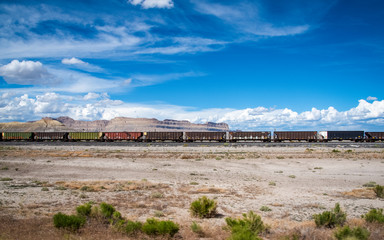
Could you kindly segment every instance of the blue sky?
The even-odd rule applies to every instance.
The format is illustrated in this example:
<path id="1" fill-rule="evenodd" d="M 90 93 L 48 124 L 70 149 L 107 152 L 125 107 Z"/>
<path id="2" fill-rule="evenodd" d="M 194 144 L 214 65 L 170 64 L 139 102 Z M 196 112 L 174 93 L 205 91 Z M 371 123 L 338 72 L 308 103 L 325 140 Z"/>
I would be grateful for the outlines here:
<path id="1" fill-rule="evenodd" d="M 145 0 L 77 1 L 10 1 L 2 0 L 0 6 L 0 122 L 36 120 L 46 116 L 55 117 L 65 115 L 82 120 L 109 119 L 120 116 L 186 120 L 198 123 L 210 121 L 228 123 L 232 129 L 254 130 L 357 129 L 382 131 L 384 127 L 384 33 L 383 28 L 384 2 L 378 0 L 356 1 L 321 0 L 317 1 L 271 1 Z"/>

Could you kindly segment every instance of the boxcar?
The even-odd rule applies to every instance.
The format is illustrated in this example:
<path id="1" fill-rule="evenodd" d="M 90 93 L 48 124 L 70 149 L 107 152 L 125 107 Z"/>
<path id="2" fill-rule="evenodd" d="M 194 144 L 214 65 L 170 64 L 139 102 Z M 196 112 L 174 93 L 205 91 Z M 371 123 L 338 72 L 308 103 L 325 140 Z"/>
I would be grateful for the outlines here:
<path id="1" fill-rule="evenodd" d="M 4 140 L 33 140 L 33 132 L 3 132 L 2 135 L 3 135 L 2 138 Z"/>
<path id="2" fill-rule="evenodd" d="M 341 141 L 344 140 L 359 141 L 363 141 L 364 139 L 364 131 L 327 131 L 327 141 L 337 140 Z"/>
<path id="3" fill-rule="evenodd" d="M 143 132 L 145 141 L 183 141 L 183 132 Z"/>
<path id="4" fill-rule="evenodd" d="M 274 140 L 275 142 L 279 142 L 287 140 L 292 141 L 292 140 L 303 141 L 309 141 L 307 142 L 317 141 L 317 131 L 275 131 L 274 134 Z"/>
<path id="5" fill-rule="evenodd" d="M 100 140 L 102 136 L 102 133 L 100 132 L 70 132 L 68 136 L 68 139 L 73 141 L 84 140 L 88 140 L 86 141 L 93 140 Z"/>
<path id="6" fill-rule="evenodd" d="M 372 142 L 377 141 L 381 141 L 379 140 L 383 141 L 384 139 L 384 132 L 365 132 L 366 137 L 366 141 Z"/>
<path id="7" fill-rule="evenodd" d="M 244 132 L 239 131 L 235 132 L 229 132 L 229 139 L 227 140 L 235 142 L 238 141 L 262 141 L 267 142 L 271 141 L 271 132 L 265 131 L 267 132 Z"/>
<path id="8" fill-rule="evenodd" d="M 34 135 L 34 139 L 38 141 L 51 140 L 68 140 L 68 133 L 64 132 L 35 132 Z"/>
<path id="9" fill-rule="evenodd" d="M 128 140 L 137 141 L 143 136 L 143 133 L 141 132 L 104 132 L 103 135 L 104 140 L 108 141 L 125 140 L 130 141 Z"/>
<path id="10" fill-rule="evenodd" d="M 185 132 L 185 140 L 188 141 L 225 141 L 226 139 L 226 132 Z"/>

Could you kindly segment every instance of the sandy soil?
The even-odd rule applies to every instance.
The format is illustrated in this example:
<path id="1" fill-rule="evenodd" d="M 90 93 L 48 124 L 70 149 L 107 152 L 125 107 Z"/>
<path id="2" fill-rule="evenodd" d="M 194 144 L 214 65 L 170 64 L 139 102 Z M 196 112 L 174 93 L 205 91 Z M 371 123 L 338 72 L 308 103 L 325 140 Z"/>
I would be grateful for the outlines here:
<path id="1" fill-rule="evenodd" d="M 358 218 L 372 208 L 383 208 L 384 200 L 376 197 L 372 189 L 362 186 L 371 181 L 384 185 L 384 152 L 383 148 L 336 149 L 321 147 L 308 148 L 294 147 L 236 147 L 203 145 L 194 147 L 186 146 L 171 147 L 153 146 L 130 147 L 86 146 L 37 146 L 33 145 L 19 146 L 0 145 L 0 201 L 1 215 L 13 215 L 21 219 L 26 219 L 39 216 L 51 216 L 59 211 L 73 214 L 76 206 L 89 201 L 100 202 L 107 202 L 113 205 L 127 218 L 143 221 L 149 217 L 155 216 L 164 219 L 170 219 L 186 225 L 196 221 L 207 227 L 221 226 L 225 224 L 225 216 L 237 217 L 251 209 L 261 215 L 266 222 L 272 225 L 278 225 L 281 231 L 298 223 L 312 220 L 312 215 L 334 207 L 338 202 L 347 213 L 349 218 Z M 191 217 L 188 211 L 190 203 L 203 194 L 217 200 L 220 217 L 202 220 Z M 272 211 L 260 211 L 261 206 L 268 206 Z"/>

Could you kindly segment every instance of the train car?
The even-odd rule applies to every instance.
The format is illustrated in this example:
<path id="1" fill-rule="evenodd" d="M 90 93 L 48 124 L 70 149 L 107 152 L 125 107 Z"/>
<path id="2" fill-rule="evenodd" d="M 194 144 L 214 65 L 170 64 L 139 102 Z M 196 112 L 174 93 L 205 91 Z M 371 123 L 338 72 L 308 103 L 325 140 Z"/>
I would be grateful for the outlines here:
<path id="1" fill-rule="evenodd" d="M 271 140 L 271 133 L 270 131 L 260 132 L 251 132 L 249 131 L 245 132 L 239 131 L 235 131 L 237 132 L 229 132 L 227 141 L 228 140 L 232 142 L 243 141 L 259 141 L 270 142 Z"/>
<path id="2" fill-rule="evenodd" d="M 102 132 L 69 132 L 68 137 L 69 140 L 72 141 L 79 141 L 84 140 L 88 141 L 92 140 L 94 141 L 101 140 L 102 138 Z"/>
<path id="3" fill-rule="evenodd" d="M 275 131 L 274 134 L 274 138 L 273 138 L 275 142 L 279 142 L 287 140 L 290 141 L 295 141 L 293 140 L 300 141 L 304 141 L 313 142 L 317 141 L 317 131 Z"/>
<path id="4" fill-rule="evenodd" d="M 384 140 L 384 132 L 365 132 L 366 140 L 367 142 L 382 141 Z"/>
<path id="5" fill-rule="evenodd" d="M 340 141 L 345 140 L 349 140 L 358 142 L 359 141 L 364 141 L 364 131 L 320 131 L 319 133 L 319 137 L 320 141 L 329 141 L 336 140 Z"/>
<path id="6" fill-rule="evenodd" d="M 173 141 L 182 142 L 183 140 L 183 132 L 144 132 L 143 135 L 143 139 L 148 142 L 155 141 Z"/>
<path id="7" fill-rule="evenodd" d="M 131 141 L 139 141 L 142 139 L 143 133 L 141 132 L 103 132 L 103 139 L 106 141 L 124 141 L 122 140 Z"/>
<path id="8" fill-rule="evenodd" d="M 2 139 L 5 140 L 29 140 L 27 141 L 33 140 L 33 136 L 34 136 L 33 132 L 3 132 L 2 135 Z"/>
<path id="9" fill-rule="evenodd" d="M 185 132 L 185 141 L 191 142 L 194 141 L 217 141 L 221 142 L 222 141 L 226 141 L 226 132 Z"/>
<path id="10" fill-rule="evenodd" d="M 55 141 L 59 140 L 64 141 L 68 140 L 68 134 L 70 133 L 64 132 L 35 132 L 34 135 L 34 140 L 37 141 Z"/>

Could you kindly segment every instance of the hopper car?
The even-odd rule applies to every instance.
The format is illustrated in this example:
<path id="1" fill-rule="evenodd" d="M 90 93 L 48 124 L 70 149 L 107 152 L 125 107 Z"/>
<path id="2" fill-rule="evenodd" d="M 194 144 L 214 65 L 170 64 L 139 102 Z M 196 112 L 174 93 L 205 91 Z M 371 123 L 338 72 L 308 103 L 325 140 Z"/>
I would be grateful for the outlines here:
<path id="1" fill-rule="evenodd" d="M 365 142 L 384 141 L 384 132 L 345 131 L 274 131 L 273 134 L 269 131 L 252 132 L 248 131 L 206 132 L 143 132 L 127 132 L 122 132 L 0 132 L 0 141 L 121 141 L 144 142 L 160 142 L 164 141 L 181 142 L 257 142 L 255 141 L 266 142 L 301 141 L 314 142 L 342 141 L 346 140 L 358 142 Z"/>

